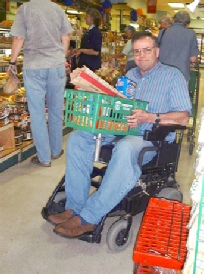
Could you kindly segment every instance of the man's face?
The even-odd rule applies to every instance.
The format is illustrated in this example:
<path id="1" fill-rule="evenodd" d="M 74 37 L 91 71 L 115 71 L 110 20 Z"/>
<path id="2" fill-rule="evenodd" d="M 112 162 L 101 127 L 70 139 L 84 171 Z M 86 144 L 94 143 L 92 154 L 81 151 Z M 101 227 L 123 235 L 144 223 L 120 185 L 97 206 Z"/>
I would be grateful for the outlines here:
<path id="1" fill-rule="evenodd" d="M 158 62 L 159 50 L 159 48 L 155 47 L 154 42 L 151 37 L 144 37 L 134 42 L 133 44 L 134 60 L 136 64 L 140 69 L 141 74 L 143 75 L 150 71 L 151 69 L 155 67 Z"/>
<path id="2" fill-rule="evenodd" d="M 159 28 L 161 31 L 161 29 L 165 29 L 171 26 L 171 25 L 162 21 L 161 20 Z"/>

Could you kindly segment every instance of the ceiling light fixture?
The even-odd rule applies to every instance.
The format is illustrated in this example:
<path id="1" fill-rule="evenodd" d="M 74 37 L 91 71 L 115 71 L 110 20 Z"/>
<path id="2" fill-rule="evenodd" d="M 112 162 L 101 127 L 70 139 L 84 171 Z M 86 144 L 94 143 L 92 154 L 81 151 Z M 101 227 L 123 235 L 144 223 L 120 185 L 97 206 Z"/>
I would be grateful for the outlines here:
<path id="1" fill-rule="evenodd" d="M 188 5 L 185 6 L 192 12 L 194 12 L 200 1 L 201 0 L 194 0 L 194 2 L 193 2 Z"/>
<path id="2" fill-rule="evenodd" d="M 65 12 L 68 14 L 79 14 L 81 13 L 76 10 L 66 10 Z"/>
<path id="3" fill-rule="evenodd" d="M 171 2 L 173 3 L 168 3 L 169 6 L 173 8 L 184 8 L 184 4 L 182 3 L 175 3 Z"/>

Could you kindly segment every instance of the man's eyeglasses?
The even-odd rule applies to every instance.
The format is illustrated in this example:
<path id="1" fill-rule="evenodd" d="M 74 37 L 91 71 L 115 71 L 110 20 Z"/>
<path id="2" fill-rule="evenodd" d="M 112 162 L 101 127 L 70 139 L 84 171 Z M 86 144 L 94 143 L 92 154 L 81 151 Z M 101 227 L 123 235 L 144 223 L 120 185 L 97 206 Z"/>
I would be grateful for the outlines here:
<path id="1" fill-rule="evenodd" d="M 151 47 L 149 47 L 141 49 L 133 49 L 133 52 L 135 56 L 140 56 L 142 52 L 146 54 L 150 54 L 152 51 L 154 47 L 155 49 L 155 46 Z"/>

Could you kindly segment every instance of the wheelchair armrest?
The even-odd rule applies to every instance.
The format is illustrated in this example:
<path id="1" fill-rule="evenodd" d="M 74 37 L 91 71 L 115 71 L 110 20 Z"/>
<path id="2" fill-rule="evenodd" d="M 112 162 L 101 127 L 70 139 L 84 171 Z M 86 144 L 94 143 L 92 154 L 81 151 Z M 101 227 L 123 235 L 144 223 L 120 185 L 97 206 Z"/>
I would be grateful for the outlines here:
<path id="1" fill-rule="evenodd" d="M 138 159 L 138 164 L 141 170 L 142 170 L 142 166 L 144 154 L 148 151 L 157 151 L 160 149 L 157 147 L 145 147 L 140 151 Z"/>
<path id="2" fill-rule="evenodd" d="M 165 125 L 153 124 L 152 130 L 145 130 L 145 132 L 143 138 L 144 140 L 151 141 L 164 141 L 167 135 L 171 132 L 175 132 L 177 130 L 185 130 L 186 128 L 186 126 L 184 126 L 177 124 L 171 124 Z"/>

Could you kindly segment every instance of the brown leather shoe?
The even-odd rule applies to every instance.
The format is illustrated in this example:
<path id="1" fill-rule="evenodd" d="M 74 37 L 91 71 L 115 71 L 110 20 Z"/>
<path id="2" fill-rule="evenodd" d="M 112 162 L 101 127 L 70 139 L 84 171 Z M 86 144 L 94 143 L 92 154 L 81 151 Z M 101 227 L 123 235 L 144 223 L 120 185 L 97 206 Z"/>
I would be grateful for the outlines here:
<path id="1" fill-rule="evenodd" d="M 95 226 L 94 224 L 88 223 L 84 225 L 81 225 L 81 220 L 78 216 L 74 216 L 74 217 L 67 221 L 56 226 L 54 230 L 53 231 L 60 236 L 67 238 L 76 238 L 81 235 L 85 233 L 90 232 L 94 230 Z"/>
<path id="2" fill-rule="evenodd" d="M 71 219 L 73 214 L 73 210 L 69 209 L 70 210 L 67 210 L 61 213 L 56 214 L 52 214 L 48 216 L 47 220 L 51 223 L 55 225 L 57 225 L 65 222 Z"/>

